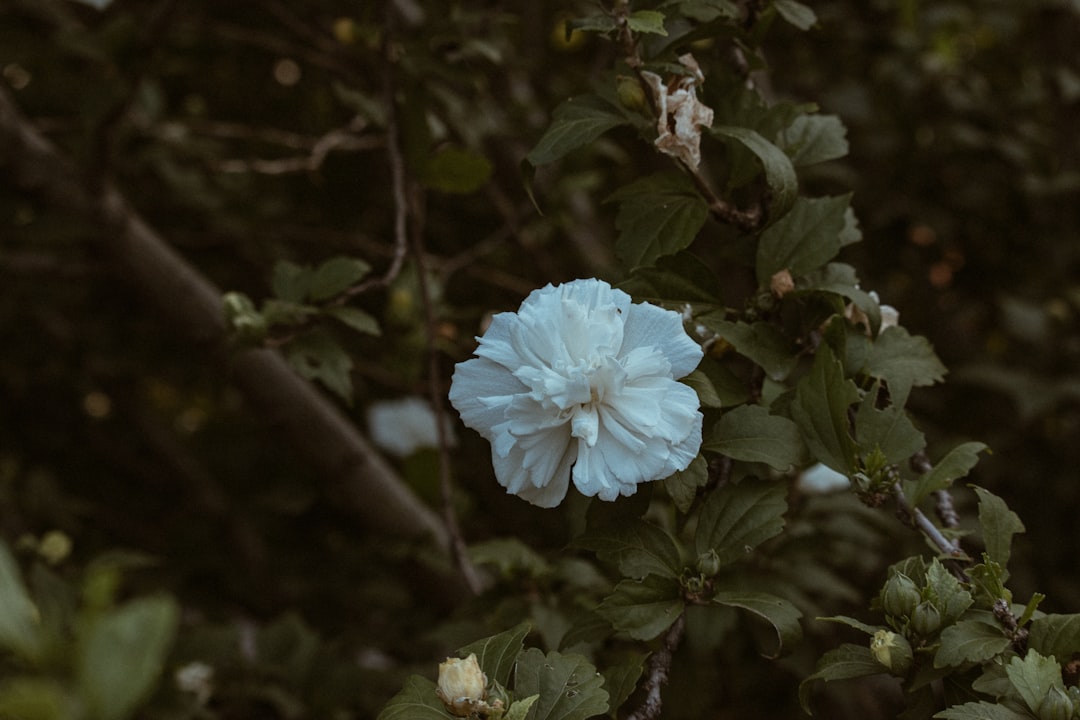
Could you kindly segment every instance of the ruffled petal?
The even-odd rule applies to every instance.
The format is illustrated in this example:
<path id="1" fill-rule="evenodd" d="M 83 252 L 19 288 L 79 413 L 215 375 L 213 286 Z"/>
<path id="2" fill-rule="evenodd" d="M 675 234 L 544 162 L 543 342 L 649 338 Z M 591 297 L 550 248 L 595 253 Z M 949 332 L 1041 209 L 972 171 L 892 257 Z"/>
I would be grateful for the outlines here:
<path id="1" fill-rule="evenodd" d="M 506 420 L 506 410 L 515 395 L 527 392 L 527 388 L 504 367 L 486 358 L 474 358 L 457 365 L 453 374 L 449 397 L 450 402 L 459 413 L 465 425 L 475 430 L 490 440 L 492 436 L 492 428 Z"/>
<path id="2" fill-rule="evenodd" d="M 696 369 L 703 356 L 702 348 L 687 335 L 682 325 L 682 318 L 678 313 L 648 304 L 632 304 L 626 316 L 621 357 L 625 357 L 633 350 L 640 347 L 655 347 L 661 352 L 671 365 L 671 376 L 677 379 L 683 377 Z"/>

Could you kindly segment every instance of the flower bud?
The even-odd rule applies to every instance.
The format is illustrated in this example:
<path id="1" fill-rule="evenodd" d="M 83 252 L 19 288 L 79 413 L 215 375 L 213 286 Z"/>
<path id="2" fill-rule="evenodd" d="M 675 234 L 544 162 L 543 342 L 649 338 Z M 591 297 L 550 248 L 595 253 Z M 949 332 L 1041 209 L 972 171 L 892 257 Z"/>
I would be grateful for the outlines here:
<path id="1" fill-rule="evenodd" d="M 895 573 L 888 580 L 882 592 L 881 600 L 883 608 L 887 614 L 893 617 L 909 617 L 921 600 L 919 589 L 911 579 L 902 573 Z"/>
<path id="2" fill-rule="evenodd" d="M 713 577 L 719 572 L 721 565 L 719 557 L 714 549 L 710 549 L 708 552 L 700 554 L 697 559 L 696 568 L 703 576 L 709 577 Z"/>
<path id="3" fill-rule="evenodd" d="M 617 86 L 616 90 L 617 98 L 620 104 L 628 109 L 636 111 L 647 111 L 647 98 L 644 90 L 640 83 L 635 77 L 620 75 L 617 78 Z"/>
<path id="4" fill-rule="evenodd" d="M 930 601 L 923 601 L 917 605 L 911 614 L 911 625 L 914 630 L 922 636 L 927 636 L 937 631 L 941 625 L 941 617 L 940 612 Z"/>
<path id="5" fill-rule="evenodd" d="M 911 647 L 908 641 L 902 636 L 887 630 L 882 629 L 876 632 L 873 636 L 870 643 L 870 650 L 876 660 L 897 675 L 904 676 L 910 668 L 913 656 Z"/>
<path id="6" fill-rule="evenodd" d="M 440 664 L 436 692 L 448 711 L 458 717 L 468 717 L 485 698 L 487 680 L 480 668 L 475 654 L 470 654 L 466 659 L 450 658 Z"/>
<path id="7" fill-rule="evenodd" d="M 1052 686 L 1038 708 L 1038 716 L 1040 720 L 1068 720 L 1073 716 L 1074 706 L 1068 694 L 1060 687 Z"/>

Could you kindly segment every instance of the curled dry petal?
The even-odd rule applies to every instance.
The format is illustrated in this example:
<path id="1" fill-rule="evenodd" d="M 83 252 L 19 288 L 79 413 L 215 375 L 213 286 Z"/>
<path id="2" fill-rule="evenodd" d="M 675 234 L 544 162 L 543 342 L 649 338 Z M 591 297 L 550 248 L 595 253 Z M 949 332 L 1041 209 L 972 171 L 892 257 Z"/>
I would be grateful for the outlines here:
<path id="1" fill-rule="evenodd" d="M 662 152 L 679 159 L 692 169 L 696 170 L 700 164 L 701 127 L 711 127 L 714 115 L 713 110 L 700 102 L 696 94 L 696 86 L 704 80 L 704 76 L 693 57 L 688 54 L 679 57 L 680 61 L 691 73 L 677 77 L 669 85 L 665 85 L 659 75 L 646 71 L 641 74 L 653 96 L 657 112 L 657 138 L 654 145 Z"/>

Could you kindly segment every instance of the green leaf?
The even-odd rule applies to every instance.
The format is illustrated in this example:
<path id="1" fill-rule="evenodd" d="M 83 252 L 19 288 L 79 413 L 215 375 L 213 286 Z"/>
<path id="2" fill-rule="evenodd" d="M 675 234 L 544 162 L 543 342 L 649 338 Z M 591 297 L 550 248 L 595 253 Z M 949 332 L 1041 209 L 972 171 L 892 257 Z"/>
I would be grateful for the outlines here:
<path id="1" fill-rule="evenodd" d="M 886 672 L 886 668 L 875 659 L 868 646 L 846 643 L 825 653 L 818 662 L 816 671 L 801 682 L 799 689 L 799 695 L 801 706 L 806 713 L 810 714 L 810 697 L 814 680 L 833 681 L 882 674 Z"/>
<path id="2" fill-rule="evenodd" d="M 467 149 L 450 146 L 443 149 L 427 161 L 421 174 L 421 179 L 426 187 L 434 190 L 452 194 L 469 194 L 478 190 L 486 184 L 492 175 L 493 167 L 490 161 L 482 155 Z"/>
<path id="3" fill-rule="evenodd" d="M 880 411 L 874 407 L 878 393 L 874 391 L 868 393 L 860 405 L 855 422 L 856 437 L 860 452 L 865 456 L 876 448 L 885 456 L 889 463 L 901 463 L 923 449 L 926 443 L 924 435 L 915 428 L 904 409 L 895 405 L 891 405 Z"/>
<path id="4" fill-rule="evenodd" d="M 470 545 L 467 550 L 470 558 L 475 564 L 487 564 L 496 567 L 504 577 L 508 577 L 519 571 L 534 579 L 550 571 L 550 566 L 544 558 L 524 542 L 514 537 L 496 538 Z"/>
<path id="5" fill-rule="evenodd" d="M 295 371 L 306 379 L 319 381 L 351 406 L 352 400 L 352 383 L 350 374 L 352 369 L 352 359 L 338 343 L 326 332 L 319 330 L 299 336 L 287 345 L 285 350 L 286 358 Z"/>
<path id="6" fill-rule="evenodd" d="M 605 598 L 597 608 L 597 613 L 609 621 L 616 630 L 627 632 L 632 637 L 639 640 L 651 640 L 667 629 L 683 612 L 684 604 L 681 595 L 681 588 L 677 580 L 651 574 L 641 581 L 624 580 L 619 583 L 612 594 Z"/>
<path id="7" fill-rule="evenodd" d="M 714 549 L 722 565 L 732 563 L 747 557 L 754 547 L 780 533 L 784 525 L 783 516 L 787 509 L 786 495 L 788 487 L 782 482 L 771 482 L 753 479 L 747 479 L 737 484 L 730 483 L 710 493 L 702 508 L 695 537 L 695 546 L 698 556 Z"/>
<path id="8" fill-rule="evenodd" d="M 927 569 L 926 574 L 926 584 L 931 589 L 934 600 L 934 604 L 940 612 L 943 625 L 947 625 L 956 621 L 973 603 L 973 598 L 971 594 L 942 564 L 938 559 L 934 558 Z"/>
<path id="9" fill-rule="evenodd" d="M 633 693 L 643 671 L 646 654 L 634 653 L 619 663 L 608 668 L 602 672 L 605 680 L 604 686 L 609 692 L 610 715 L 616 718 L 618 709 Z"/>
<path id="10" fill-rule="evenodd" d="M 525 697 L 540 695 L 534 706 L 532 720 L 583 720 L 608 712 L 608 693 L 603 687 L 603 678 L 584 657 L 574 654 L 563 655 L 557 652 L 545 654 L 532 647 L 520 656 L 515 672 L 514 695 Z"/>
<path id="11" fill-rule="evenodd" d="M 689 511 L 697 495 L 697 490 L 708 483 L 708 465 L 704 458 L 699 454 L 684 471 L 677 472 L 664 480 L 665 489 L 679 511 L 685 514 Z"/>
<path id="12" fill-rule="evenodd" d="M 846 129 L 839 117 L 834 115 L 800 115 L 783 134 L 786 146 L 792 152 L 791 161 L 795 167 L 803 167 L 843 157 L 848 154 L 849 146 L 846 137 Z"/>
<path id="13" fill-rule="evenodd" d="M 977 663 L 986 661 L 1005 651 L 1011 644 L 1011 640 L 1003 634 L 1002 627 L 979 620 L 963 620 L 945 628 L 940 635 L 941 642 L 934 659 L 934 666 L 938 668 L 947 667 L 955 667 L 972 662 Z"/>
<path id="14" fill-rule="evenodd" d="M 585 95 L 567 100 L 555 109 L 551 125 L 525 159 L 534 166 L 546 164 L 558 159 L 573 150 L 588 144 L 610 129 L 630 122 L 617 109 L 595 95 Z"/>
<path id="15" fill-rule="evenodd" d="M 38 657 L 41 647 L 41 639 L 39 633 L 38 612 L 25 587 L 15 560 L 4 543 L 0 541 L 0 648 L 8 649 L 25 659 L 32 660 Z"/>
<path id="16" fill-rule="evenodd" d="M 840 248 L 840 235 L 845 226 L 845 216 L 850 200 L 850 195 L 835 197 L 813 198 L 798 198 L 789 212 L 761 234 L 757 251 L 757 278 L 760 286 L 767 287 L 770 279 L 775 273 L 785 269 L 789 270 L 794 278 L 822 267 L 838 253 Z"/>
<path id="17" fill-rule="evenodd" d="M 63 686 L 54 680 L 40 677 L 8 677 L 0 686 L 0 718 L 16 720 L 68 720 L 81 715 Z"/>
<path id="18" fill-rule="evenodd" d="M 712 603 L 730 607 L 736 607 L 750 612 L 771 624 L 777 634 L 778 644 L 774 653 L 767 655 L 770 659 L 778 657 L 784 650 L 798 643 L 802 637 L 802 629 L 799 620 L 803 615 L 796 607 L 786 600 L 766 593 L 737 591 L 718 591 L 711 600 Z"/>
<path id="19" fill-rule="evenodd" d="M 538 693 L 523 699 L 514 701 L 510 706 L 503 718 L 505 720 L 525 720 L 532 707 L 540 697 Z"/>
<path id="20" fill-rule="evenodd" d="M 719 453 L 736 460 L 765 463 L 779 471 L 785 471 L 802 461 L 805 455 L 805 448 L 798 426 L 792 421 L 783 417 L 770 415 L 768 409 L 760 405 L 745 405 L 726 412 L 714 426 L 710 438 L 703 445 L 703 449 Z"/>
<path id="21" fill-rule="evenodd" d="M 982 701 L 977 702 L 971 702 L 951 707 L 936 714 L 932 717 L 946 720 L 1031 720 L 1031 716 L 1011 709 L 1006 706 Z"/>
<path id="22" fill-rule="evenodd" d="M 363 279 L 371 271 L 371 266 L 362 260 L 349 257 L 335 257 L 321 264 L 311 274 L 308 295 L 311 300 L 318 302 L 334 297 Z"/>
<path id="23" fill-rule="evenodd" d="M 764 171 L 767 185 L 771 193 L 769 216 L 771 221 L 776 221 L 785 216 L 796 202 L 798 195 L 798 180 L 791 160 L 782 150 L 753 129 L 739 126 L 715 126 L 710 129 L 713 134 L 731 138 L 737 141 L 756 156 Z"/>
<path id="24" fill-rule="evenodd" d="M 516 660 L 523 648 L 524 639 L 531 630 L 531 624 L 525 621 L 508 630 L 470 644 L 458 649 L 459 657 L 466 657 L 475 652 L 480 667 L 490 680 L 503 685 L 507 685 Z"/>
<path id="25" fill-rule="evenodd" d="M 966 476 L 971 469 L 978 461 L 978 454 L 988 448 L 985 444 L 977 442 L 968 442 L 955 447 L 933 466 L 931 470 L 920 476 L 909 499 L 913 506 L 917 506 L 932 492 L 949 488 L 956 479 Z"/>
<path id="26" fill-rule="evenodd" d="M 614 18 L 610 15 L 605 14 L 568 19 L 565 23 L 566 29 L 565 38 L 569 40 L 573 31 L 587 31 L 603 33 L 613 30 L 617 27 Z"/>
<path id="27" fill-rule="evenodd" d="M 308 297 L 311 279 L 311 270 L 288 261 L 279 261 L 275 264 L 272 274 L 271 284 L 274 294 L 278 299 L 297 304 L 302 304 Z"/>
<path id="28" fill-rule="evenodd" d="M 795 0 L 774 0 L 774 5 L 779 13 L 785 20 L 799 29 L 805 31 L 813 27 L 817 22 L 817 17 L 813 10 L 809 7 Z"/>
<path id="29" fill-rule="evenodd" d="M 858 391 L 853 383 L 844 377 L 843 369 L 827 345 L 823 344 L 818 347 L 815 360 L 810 372 L 799 381 L 791 408 L 792 416 L 802 431 L 805 442 L 811 453 L 817 460 L 843 474 L 850 475 L 857 471 L 855 452 L 856 447 L 849 430 L 848 407 L 859 400 Z"/>
<path id="30" fill-rule="evenodd" d="M 880 626 L 872 626 L 852 618 L 845 616 L 827 617 L 817 618 L 818 620 L 842 624 L 859 630 L 871 636 L 872 636 L 880 630 L 887 629 Z"/>
<path id="31" fill-rule="evenodd" d="M 702 383 L 703 387 L 699 392 L 699 397 L 705 407 L 730 408 L 748 401 L 751 397 L 751 393 L 745 382 L 731 371 L 726 365 L 709 358 L 704 358 L 692 375 L 698 378 L 703 377 Z M 709 399 L 710 404 L 706 403 L 705 396 Z M 687 382 L 693 387 L 698 388 L 692 383 Z M 686 382 L 690 376 L 682 380 Z"/>
<path id="32" fill-rule="evenodd" d="M 701 323 L 733 346 L 738 353 L 748 358 L 760 366 L 772 380 L 781 381 L 789 375 L 798 362 L 796 351 L 788 337 L 775 325 L 763 322 L 751 324 L 706 318 L 702 318 Z"/>
<path id="33" fill-rule="evenodd" d="M 382 333 L 376 319 L 368 313 L 357 308 L 344 306 L 334 306 L 325 310 L 326 314 L 336 319 L 352 329 L 362 333 L 377 336 Z"/>
<path id="34" fill-rule="evenodd" d="M 176 632 L 179 616 L 179 606 L 172 597 L 161 596 L 140 598 L 91 619 L 80 634 L 77 661 L 78 686 L 81 697 L 95 720 L 122 720 L 131 716 L 154 688 L 161 674 L 167 654 Z"/>
<path id="35" fill-rule="evenodd" d="M 873 317 L 877 317 L 876 324 L 880 326 L 880 314 L 878 308 L 878 304 L 870 295 L 859 288 L 859 282 L 855 269 L 851 266 L 844 263 L 831 262 L 819 269 L 806 274 L 796 279 L 796 290 L 800 292 L 817 290 L 837 294 L 853 302 L 864 312 Z"/>
<path id="36" fill-rule="evenodd" d="M 736 18 L 740 16 L 740 8 L 729 0 L 683 0 L 676 3 L 683 15 L 702 23 L 708 23 L 719 18 Z"/>
<path id="37" fill-rule="evenodd" d="M 666 37 L 668 34 L 664 27 L 664 22 L 665 18 L 664 14 L 656 11 L 644 10 L 640 10 L 632 13 L 627 17 L 627 23 L 630 30 L 637 32 L 658 34 Z"/>
<path id="38" fill-rule="evenodd" d="M 888 384 L 893 404 L 904 407 L 912 387 L 928 386 L 943 380 L 947 370 L 938 358 L 929 342 L 923 336 L 911 336 L 904 327 L 894 326 L 886 329 L 873 342 L 867 361 L 865 372 L 872 377 L 884 380 Z"/>
<path id="39" fill-rule="evenodd" d="M 1013 656 L 1006 667 L 1007 674 L 1014 687 L 1032 711 L 1037 713 L 1041 703 L 1052 687 L 1063 688 L 1063 682 L 1060 664 L 1052 657 L 1045 657 L 1037 651 L 1029 650 L 1024 658 Z"/>
<path id="40" fill-rule="evenodd" d="M 1029 630 L 1029 647 L 1047 656 L 1052 656 L 1063 659 L 1071 658 L 1074 653 L 1080 653 L 1080 614 L 1049 614 L 1032 621 Z"/>
<path id="41" fill-rule="evenodd" d="M 1000 564 L 1002 568 L 1006 568 L 1011 554 L 1012 538 L 1014 534 L 1025 532 L 1025 528 L 1019 517 L 1010 510 L 1002 499 L 977 485 L 974 489 L 979 498 L 979 521 L 987 554 L 990 559 Z"/>
<path id="42" fill-rule="evenodd" d="M 674 578 L 678 577 L 682 567 L 679 549 L 665 530 L 651 523 L 638 519 L 627 524 L 607 527 L 587 532 L 576 540 L 574 544 L 596 553 L 600 560 L 617 564 L 623 577 L 642 578 L 651 574 Z"/>
<path id="43" fill-rule="evenodd" d="M 377 717 L 377 720 L 446 720 L 453 717 L 446 710 L 436 693 L 436 684 L 428 679 L 413 674 L 406 681 L 402 690 L 389 700 Z"/>
<path id="44" fill-rule="evenodd" d="M 620 235 L 616 241 L 616 251 L 628 269 L 654 264 L 658 258 L 675 253 L 689 246 L 709 215 L 707 205 L 689 178 L 683 173 L 665 172 L 643 178 L 618 190 L 604 201 L 619 203 L 615 223 Z"/>

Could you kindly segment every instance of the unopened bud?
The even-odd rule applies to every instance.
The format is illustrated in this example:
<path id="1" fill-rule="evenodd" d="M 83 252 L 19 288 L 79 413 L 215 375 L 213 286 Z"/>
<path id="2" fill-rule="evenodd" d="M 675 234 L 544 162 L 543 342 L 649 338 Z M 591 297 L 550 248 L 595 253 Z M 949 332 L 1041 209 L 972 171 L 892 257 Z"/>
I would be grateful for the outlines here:
<path id="1" fill-rule="evenodd" d="M 448 711 L 458 717 L 467 717 L 475 712 L 486 696 L 486 677 L 480 668 L 475 654 L 470 654 L 466 659 L 448 658 L 440 664 L 436 693 Z"/>
<path id="2" fill-rule="evenodd" d="M 1061 688 L 1053 685 L 1039 706 L 1038 711 L 1039 720 L 1068 720 L 1073 716 L 1074 706 L 1068 694 Z"/>
<path id="3" fill-rule="evenodd" d="M 707 577 L 713 577 L 719 572 L 721 565 L 719 557 L 714 549 L 710 549 L 708 552 L 700 554 L 697 559 L 696 568 L 701 574 Z"/>
<path id="4" fill-rule="evenodd" d="M 911 579 L 902 573 L 895 573 L 888 580 L 882 592 L 881 598 L 882 606 L 886 613 L 893 617 L 909 617 L 921 600 L 919 589 Z"/>
<path id="5" fill-rule="evenodd" d="M 782 269 L 774 274 L 770 280 L 770 290 L 775 297 L 782 298 L 795 289 L 795 284 L 791 272 L 787 269 Z"/>
<path id="6" fill-rule="evenodd" d="M 930 601 L 923 601 L 917 605 L 911 614 L 911 626 L 918 633 L 923 636 L 927 636 L 937 631 L 941 625 L 941 617 L 940 612 Z"/>
<path id="7" fill-rule="evenodd" d="M 912 649 L 907 640 L 901 635 L 883 629 L 877 631 L 872 637 L 870 644 L 870 649 L 876 661 L 900 676 L 906 675 L 911 666 L 912 660 Z"/>
<path id="8" fill-rule="evenodd" d="M 620 104 L 628 109 L 636 111 L 647 111 L 647 97 L 643 88 L 637 78 L 629 76 L 619 75 L 616 80 L 617 84 L 616 91 L 617 97 Z"/>

